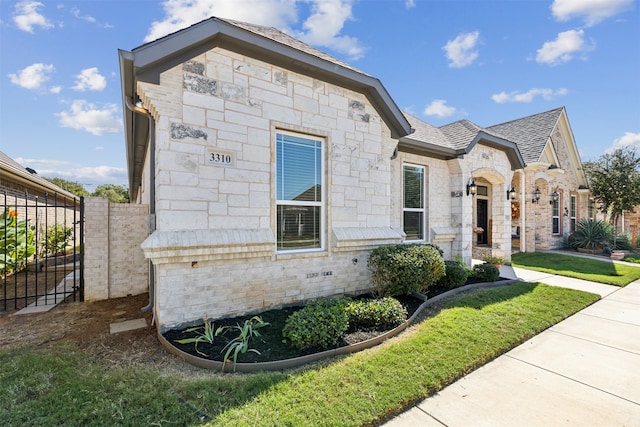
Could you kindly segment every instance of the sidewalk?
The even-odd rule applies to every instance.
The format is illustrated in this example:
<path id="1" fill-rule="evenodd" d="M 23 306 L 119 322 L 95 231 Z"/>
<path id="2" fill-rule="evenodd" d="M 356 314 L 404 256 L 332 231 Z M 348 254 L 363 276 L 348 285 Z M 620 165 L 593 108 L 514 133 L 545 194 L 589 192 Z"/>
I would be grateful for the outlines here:
<path id="1" fill-rule="evenodd" d="M 601 300 L 543 332 L 484 366 L 478 369 L 384 424 L 384 427 L 535 426 L 640 426 L 640 279 L 623 288 L 505 266 L 501 270 L 501 276 L 598 293 L 602 296 Z"/>

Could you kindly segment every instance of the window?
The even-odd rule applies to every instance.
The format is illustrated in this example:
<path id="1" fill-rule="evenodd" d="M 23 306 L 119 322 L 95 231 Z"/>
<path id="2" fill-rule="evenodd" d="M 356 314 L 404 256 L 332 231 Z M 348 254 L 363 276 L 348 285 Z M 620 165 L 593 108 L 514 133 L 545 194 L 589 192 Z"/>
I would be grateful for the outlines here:
<path id="1" fill-rule="evenodd" d="M 324 245 L 324 212 L 323 181 L 324 173 L 323 150 L 323 140 L 318 138 L 290 133 L 278 132 L 276 136 L 276 145 L 277 169 L 276 173 L 277 201 L 277 251 L 298 251 L 323 249 Z"/>
<path id="2" fill-rule="evenodd" d="M 595 220 L 595 201 L 593 198 L 589 198 L 589 204 L 588 208 L 589 212 L 588 211 L 589 219 Z"/>
<path id="3" fill-rule="evenodd" d="M 576 230 L 577 208 L 577 200 L 575 195 L 571 195 L 570 200 L 570 229 L 571 233 L 575 232 Z"/>
<path id="4" fill-rule="evenodd" d="M 560 207 L 561 201 L 559 196 L 557 201 L 552 201 L 552 234 L 561 234 L 560 217 Z"/>
<path id="5" fill-rule="evenodd" d="M 406 235 L 406 240 L 411 241 L 418 241 L 425 240 L 425 224 L 426 220 L 425 207 L 425 168 L 421 166 L 408 165 L 404 165 L 403 170 L 403 229 Z"/>

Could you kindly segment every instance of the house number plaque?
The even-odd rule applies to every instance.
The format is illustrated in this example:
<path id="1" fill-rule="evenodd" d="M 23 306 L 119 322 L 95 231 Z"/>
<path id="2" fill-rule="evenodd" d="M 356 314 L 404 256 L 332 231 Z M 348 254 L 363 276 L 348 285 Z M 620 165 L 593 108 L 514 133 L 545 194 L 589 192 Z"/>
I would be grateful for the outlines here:
<path id="1" fill-rule="evenodd" d="M 217 150 L 208 150 L 207 155 L 207 164 L 211 165 L 224 166 L 228 166 L 235 167 L 235 153 Z"/>

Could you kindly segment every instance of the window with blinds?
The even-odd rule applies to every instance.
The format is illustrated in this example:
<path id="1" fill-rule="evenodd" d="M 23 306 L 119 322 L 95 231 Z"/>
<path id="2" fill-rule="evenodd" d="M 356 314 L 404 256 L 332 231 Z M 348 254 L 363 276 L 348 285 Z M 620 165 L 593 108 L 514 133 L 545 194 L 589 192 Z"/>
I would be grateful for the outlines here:
<path id="1" fill-rule="evenodd" d="M 323 184 L 324 174 L 323 151 L 323 140 L 315 137 L 296 134 L 289 132 L 278 132 L 276 136 L 276 144 L 277 170 L 276 174 L 277 202 L 277 251 L 298 251 L 323 249 L 324 245 L 324 207 Z"/>
<path id="2" fill-rule="evenodd" d="M 421 241 L 425 240 L 426 215 L 425 202 L 425 168 L 421 166 L 409 165 L 403 165 L 403 231 L 405 232 L 407 241 Z"/>

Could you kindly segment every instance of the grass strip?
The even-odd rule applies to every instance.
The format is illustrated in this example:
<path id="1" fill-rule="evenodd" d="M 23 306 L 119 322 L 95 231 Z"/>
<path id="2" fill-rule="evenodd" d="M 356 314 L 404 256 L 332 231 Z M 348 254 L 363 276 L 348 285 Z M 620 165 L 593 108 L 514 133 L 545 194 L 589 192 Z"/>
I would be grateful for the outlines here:
<path id="1" fill-rule="evenodd" d="M 513 266 L 570 277 L 600 283 L 618 286 L 624 286 L 636 280 L 640 279 L 640 267 L 638 267 L 606 261 L 601 261 L 590 258 L 543 252 L 530 252 L 526 253 L 520 253 L 512 255 L 511 265 Z"/>
<path id="2" fill-rule="evenodd" d="M 438 315 L 415 326 L 402 339 L 392 340 L 376 348 L 347 357 L 320 369 L 311 370 L 279 382 L 243 406 L 224 412 L 208 425 L 213 426 L 354 426 L 373 425 L 400 411 L 407 406 L 428 396 L 522 342 L 597 300 L 598 295 L 538 284 L 520 283 L 506 287 L 480 291 L 452 299 Z"/>
<path id="3" fill-rule="evenodd" d="M 0 350 L 0 426 L 78 426 L 201 425 L 211 416 L 211 426 L 355 426 L 372 425 L 400 411 L 408 405 L 426 397 L 546 328 L 597 300 L 598 296 L 578 291 L 519 282 L 510 286 L 478 291 L 451 298 L 440 313 L 412 327 L 403 335 L 375 348 L 350 356 L 327 361 L 295 371 L 248 374 L 224 374 L 194 370 L 194 376 L 149 365 L 105 366 L 87 356 L 75 346 L 58 344 L 41 350 L 26 347 Z"/>

